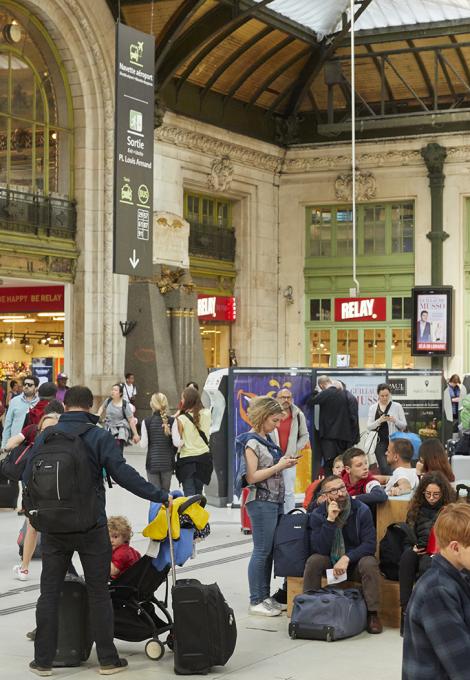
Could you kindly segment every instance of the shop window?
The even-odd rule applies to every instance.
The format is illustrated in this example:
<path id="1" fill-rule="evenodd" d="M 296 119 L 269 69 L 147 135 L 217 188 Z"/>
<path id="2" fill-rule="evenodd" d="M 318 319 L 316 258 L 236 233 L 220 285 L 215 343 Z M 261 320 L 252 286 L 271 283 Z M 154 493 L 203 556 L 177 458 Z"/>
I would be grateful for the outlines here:
<path id="1" fill-rule="evenodd" d="M 329 256 L 332 254 L 331 249 L 331 218 L 332 214 L 330 209 L 317 209 L 311 211 L 310 240 L 310 256 Z"/>
<path id="2" fill-rule="evenodd" d="M 392 297 L 392 320 L 410 320 L 412 315 L 412 297 Z"/>
<path id="3" fill-rule="evenodd" d="M 331 320 L 331 299 L 311 299 L 310 302 L 310 321 L 327 321 Z"/>
<path id="4" fill-rule="evenodd" d="M 353 237 L 352 224 L 352 211 L 350 210 L 338 209 L 336 213 L 336 252 L 337 256 L 349 256 L 352 252 L 352 242 Z"/>
<path id="5" fill-rule="evenodd" d="M 392 368 L 398 369 L 403 368 L 413 368 L 414 364 L 411 354 L 411 329 L 403 329 L 399 328 L 397 329 L 392 329 L 392 340 L 391 344 L 392 362 Z"/>
<path id="6" fill-rule="evenodd" d="M 364 254 L 369 255 L 386 255 L 386 231 L 385 208 L 383 205 L 364 206 Z"/>
<path id="7" fill-rule="evenodd" d="M 235 238 L 235 233 L 232 223 L 232 201 L 221 199 L 217 200 L 209 196 L 202 195 L 185 192 L 184 201 L 184 216 L 190 224 L 189 253 L 193 256 L 199 256 L 219 259 L 234 262 L 236 245 Z"/>
<path id="8" fill-rule="evenodd" d="M 330 365 L 330 331 L 328 330 L 310 331 L 310 342 L 311 366 L 314 367 L 328 368 Z"/>
<path id="9" fill-rule="evenodd" d="M 401 202 L 399 203 L 369 204 L 361 204 L 357 206 L 357 245 L 359 254 L 369 256 L 384 256 L 399 253 L 412 253 L 414 249 L 414 202 Z M 328 206 L 308 208 L 309 229 L 307 254 L 311 257 L 351 256 L 353 243 L 352 234 L 352 212 L 349 206 L 343 207 Z"/>
<path id="10" fill-rule="evenodd" d="M 408 253 L 413 252 L 414 244 L 414 204 L 410 202 L 411 203 L 393 204 L 391 208 L 392 218 L 391 224 L 392 230 L 392 253 Z"/>
<path id="11" fill-rule="evenodd" d="M 31 23 L 27 16 L 23 16 L 20 8 L 9 10 L 0 9 L 0 22 L 3 27 L 13 23 L 21 30 L 20 46 L 14 46 L 5 41 L 1 44 L 0 77 L 0 181 L 9 186 L 20 187 L 27 193 L 41 192 L 47 194 L 54 192 L 69 196 L 72 192 L 71 180 L 72 174 L 71 153 L 73 147 L 72 128 L 72 111 L 67 106 L 68 97 L 66 93 L 68 86 L 56 55 L 49 46 L 49 40 L 44 29 L 39 24 Z"/>
<path id="12" fill-rule="evenodd" d="M 386 362 L 385 329 L 368 329 L 364 331 L 364 368 L 386 368 Z"/>
<path id="13" fill-rule="evenodd" d="M 354 329 L 342 329 L 337 331 L 337 365 L 348 366 L 352 368 L 355 368 L 359 366 L 358 352 L 358 330 Z"/>

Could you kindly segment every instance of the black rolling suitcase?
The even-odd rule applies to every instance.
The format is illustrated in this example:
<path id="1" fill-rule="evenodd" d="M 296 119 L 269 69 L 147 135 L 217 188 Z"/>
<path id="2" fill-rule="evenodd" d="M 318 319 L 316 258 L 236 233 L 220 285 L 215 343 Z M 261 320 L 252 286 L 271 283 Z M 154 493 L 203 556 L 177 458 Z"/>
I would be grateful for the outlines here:
<path id="1" fill-rule="evenodd" d="M 175 673 L 180 675 L 207 674 L 212 667 L 225 665 L 232 655 L 235 649 L 237 634 L 236 624 L 233 610 L 226 602 L 217 584 L 205 585 L 194 579 L 184 579 L 176 581 L 175 565 L 172 538 L 169 530 L 169 537 L 173 584 L 172 588 L 174 667 Z M 168 526 L 171 526 L 168 516 Z"/>
<path id="2" fill-rule="evenodd" d="M 0 473 L 0 508 L 9 508 L 16 509 L 17 505 L 19 491 L 18 486 L 18 482 L 14 482 L 9 479 Z"/>
<path id="3" fill-rule="evenodd" d="M 58 620 L 59 624 L 58 633 L 57 653 L 53 663 L 53 667 L 69 667 L 78 666 L 89 658 L 93 642 L 91 638 L 89 621 L 88 600 L 86 586 L 83 578 L 67 575 L 64 582 L 60 597 Z"/>

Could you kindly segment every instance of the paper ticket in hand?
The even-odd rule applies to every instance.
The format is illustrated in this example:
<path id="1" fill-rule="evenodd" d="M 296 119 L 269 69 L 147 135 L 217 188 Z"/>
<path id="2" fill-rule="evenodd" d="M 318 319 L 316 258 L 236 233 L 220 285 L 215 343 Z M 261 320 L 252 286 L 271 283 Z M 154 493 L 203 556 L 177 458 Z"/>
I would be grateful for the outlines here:
<path id="1" fill-rule="evenodd" d="M 336 577 L 334 574 L 334 570 L 332 569 L 327 569 L 326 572 L 327 581 L 328 585 L 332 585 L 335 584 L 340 583 L 347 580 L 347 571 L 343 574 Z"/>

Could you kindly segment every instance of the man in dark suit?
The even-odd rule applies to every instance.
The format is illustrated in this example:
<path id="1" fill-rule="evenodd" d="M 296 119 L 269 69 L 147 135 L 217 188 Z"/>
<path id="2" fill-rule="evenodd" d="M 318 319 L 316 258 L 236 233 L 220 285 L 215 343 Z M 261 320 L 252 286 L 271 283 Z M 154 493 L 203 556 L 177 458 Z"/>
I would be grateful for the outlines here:
<path id="1" fill-rule="evenodd" d="M 357 415 L 339 381 L 333 381 L 327 376 L 319 376 L 318 383 L 321 391 L 309 400 L 309 405 L 313 406 L 314 412 L 314 423 L 318 431 L 321 451 L 324 461 L 324 469 L 325 475 L 331 475 L 334 458 L 356 443 L 358 430 Z"/>
<path id="2" fill-rule="evenodd" d="M 417 341 L 425 343 L 431 342 L 431 324 L 428 320 L 428 311 L 422 310 L 420 315 L 420 319 L 418 322 L 418 326 Z"/>

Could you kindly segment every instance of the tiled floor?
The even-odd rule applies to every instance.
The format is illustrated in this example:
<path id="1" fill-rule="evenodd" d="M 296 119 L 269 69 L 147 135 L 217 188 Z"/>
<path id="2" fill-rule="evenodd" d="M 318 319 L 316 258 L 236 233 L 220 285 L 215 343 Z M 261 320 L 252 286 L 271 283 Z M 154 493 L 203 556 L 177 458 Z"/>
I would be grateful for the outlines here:
<path id="1" fill-rule="evenodd" d="M 235 610 L 238 629 L 238 641 L 234 655 L 226 667 L 211 673 L 212 677 L 229 676 L 235 680 L 324 680 L 343 675 L 349 680 L 362 680 L 368 676 L 377 680 L 399 680 L 401 673 L 401 640 L 397 630 L 388 629 L 380 636 L 370 636 L 366 633 L 352 639 L 331 643 L 291 640 L 287 633 L 287 620 L 285 616 L 269 619 L 247 615 L 248 601 L 247 566 L 251 547 L 251 539 L 240 532 L 238 510 L 210 508 L 212 533 L 210 537 L 200 545 L 196 558 L 187 562 L 184 568 L 188 576 L 200 579 L 204 583 L 217 582 L 228 601 Z M 26 668 L 33 655 L 33 644 L 26 639 L 25 633 L 34 627 L 34 608 L 39 589 L 40 562 L 33 561 L 30 580 L 25 584 L 13 579 L 12 570 L 17 554 L 16 539 L 22 520 L 12 511 L 0 511 L 0 541 L 2 557 L 0 567 L 0 657 L 1 677 L 7 680 L 22 680 L 32 676 Z M 129 659 L 129 670 L 118 675 L 123 678 L 137 677 L 141 680 L 174 678 L 172 654 L 168 650 L 159 662 L 149 661 L 144 652 L 144 643 L 130 643 L 117 641 L 118 650 Z M 148 542 L 138 533 L 146 523 L 147 503 L 116 486 L 108 494 L 108 514 L 126 514 L 134 527 L 135 534 L 132 544 L 141 551 L 145 551 Z M 96 657 L 93 651 L 89 661 L 80 668 L 54 670 L 55 678 L 74 678 L 86 680 L 97 677 Z M 128 461 L 143 472 L 143 454 L 128 450 Z"/>

